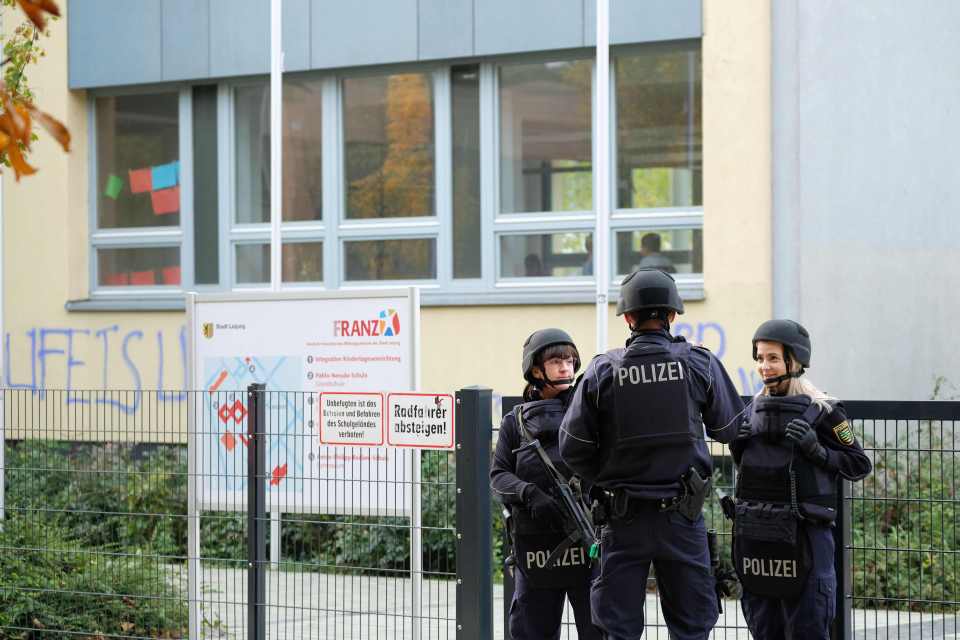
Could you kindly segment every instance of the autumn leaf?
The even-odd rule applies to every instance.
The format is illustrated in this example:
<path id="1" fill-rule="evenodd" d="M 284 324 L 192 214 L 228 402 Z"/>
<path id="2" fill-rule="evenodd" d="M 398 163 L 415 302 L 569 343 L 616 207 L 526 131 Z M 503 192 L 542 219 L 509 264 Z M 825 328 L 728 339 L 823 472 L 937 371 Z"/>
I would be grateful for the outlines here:
<path id="1" fill-rule="evenodd" d="M 57 4 L 52 0 L 17 0 L 22 10 L 38 29 L 45 30 L 46 20 L 45 13 L 58 17 L 61 15 Z"/>
<path id="2" fill-rule="evenodd" d="M 64 151 L 70 152 L 70 147 L 71 137 L 69 131 L 63 123 L 48 114 L 31 106 L 31 112 L 35 120 L 49 132 L 61 145 Z"/>

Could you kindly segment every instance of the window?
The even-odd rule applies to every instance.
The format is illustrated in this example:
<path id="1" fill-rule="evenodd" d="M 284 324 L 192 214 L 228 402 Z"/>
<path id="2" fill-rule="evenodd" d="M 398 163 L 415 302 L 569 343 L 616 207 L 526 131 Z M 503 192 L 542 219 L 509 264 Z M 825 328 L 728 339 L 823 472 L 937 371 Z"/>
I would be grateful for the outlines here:
<path id="1" fill-rule="evenodd" d="M 499 66 L 500 180 L 500 209 L 502 213 L 592 210 L 591 91 L 591 60 L 575 60 L 527 64 L 507 64 Z"/>
<path id="2" fill-rule="evenodd" d="M 95 101 L 97 165 L 96 178 L 96 215 L 92 237 L 94 281 L 98 287 L 178 287 L 181 282 L 180 248 L 182 239 L 181 222 L 179 123 L 180 96 L 177 92 L 100 97 Z"/>
<path id="3" fill-rule="evenodd" d="M 614 59 L 615 79 L 616 209 L 610 224 L 615 236 L 615 273 L 624 274 L 639 266 L 652 266 L 687 277 L 700 277 L 702 270 L 702 156 L 701 59 L 699 43 L 675 45 L 657 45 L 618 55 Z"/>
<path id="4" fill-rule="evenodd" d="M 415 67 L 284 75 L 282 132 L 284 136 L 280 233 L 281 284 L 285 287 L 337 287 L 404 283 L 423 284 L 427 301 L 530 303 L 548 289 L 556 300 L 590 300 L 594 286 L 593 59 L 543 54 L 465 65 L 420 65 Z M 94 295 L 174 294 L 186 289 L 268 288 L 271 268 L 270 87 L 261 76 L 162 91 L 96 96 L 94 103 L 97 166 L 92 259 Z M 698 41 L 617 48 L 612 57 L 611 282 L 637 267 L 654 266 L 675 274 L 683 291 L 701 286 L 703 269 L 701 55 Z"/>

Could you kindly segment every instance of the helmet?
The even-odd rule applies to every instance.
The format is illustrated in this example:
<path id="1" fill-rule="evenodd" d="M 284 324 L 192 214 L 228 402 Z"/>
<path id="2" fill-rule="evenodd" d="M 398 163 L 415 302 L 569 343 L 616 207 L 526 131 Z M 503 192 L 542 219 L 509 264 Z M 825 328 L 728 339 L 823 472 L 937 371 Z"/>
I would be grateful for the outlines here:
<path id="1" fill-rule="evenodd" d="M 801 325 L 793 320 L 781 319 L 774 319 L 762 323 L 755 332 L 753 339 L 753 359 L 757 359 L 757 342 L 762 340 L 781 343 L 789 349 L 795 359 L 804 367 L 810 367 L 811 351 L 811 343 L 808 331 Z"/>
<path id="2" fill-rule="evenodd" d="M 522 367 L 524 379 L 532 383 L 534 380 L 532 372 L 537 354 L 544 349 L 551 346 L 561 344 L 570 344 L 576 352 L 576 345 L 568 333 L 558 328 L 548 328 L 536 331 L 527 338 L 523 345 Z M 576 355 L 574 366 L 574 371 L 578 370 L 580 366 L 579 354 Z"/>
<path id="3" fill-rule="evenodd" d="M 620 287 L 620 298 L 617 305 L 617 315 L 645 309 L 669 309 L 680 314 L 684 314 L 684 307 L 673 277 L 669 274 L 656 268 L 641 268 L 626 276 L 622 281 Z"/>

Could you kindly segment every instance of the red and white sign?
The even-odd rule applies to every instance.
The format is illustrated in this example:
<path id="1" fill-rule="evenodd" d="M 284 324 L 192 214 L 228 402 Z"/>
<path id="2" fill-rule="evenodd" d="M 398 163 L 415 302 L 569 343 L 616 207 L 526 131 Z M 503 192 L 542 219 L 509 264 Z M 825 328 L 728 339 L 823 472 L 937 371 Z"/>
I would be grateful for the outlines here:
<path id="1" fill-rule="evenodd" d="M 454 404 L 453 395 L 447 394 L 404 393 L 389 393 L 388 398 L 387 441 L 390 446 L 429 449 L 454 449 Z"/>
<path id="2" fill-rule="evenodd" d="M 379 393 L 321 392 L 319 403 L 319 439 L 322 444 L 331 445 L 366 446 L 382 446 L 384 441 L 383 395 Z"/>

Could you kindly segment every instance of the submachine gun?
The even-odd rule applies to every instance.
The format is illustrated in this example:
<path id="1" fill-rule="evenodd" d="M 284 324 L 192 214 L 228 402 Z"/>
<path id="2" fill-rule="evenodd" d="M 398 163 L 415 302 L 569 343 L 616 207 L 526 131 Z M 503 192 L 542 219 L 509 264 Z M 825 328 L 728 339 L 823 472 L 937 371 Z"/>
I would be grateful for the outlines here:
<path id="1" fill-rule="evenodd" d="M 551 480 L 565 516 L 565 528 L 568 533 L 567 537 L 552 551 L 545 564 L 549 567 L 572 546 L 579 545 L 588 549 L 588 557 L 592 560 L 599 556 L 599 542 L 594 525 L 584 501 L 578 478 L 574 477 L 568 481 L 556 468 L 538 440 L 532 437 L 523 422 L 521 406 L 517 406 L 513 412 L 525 444 L 513 451 L 517 453 L 532 449 Z"/>

